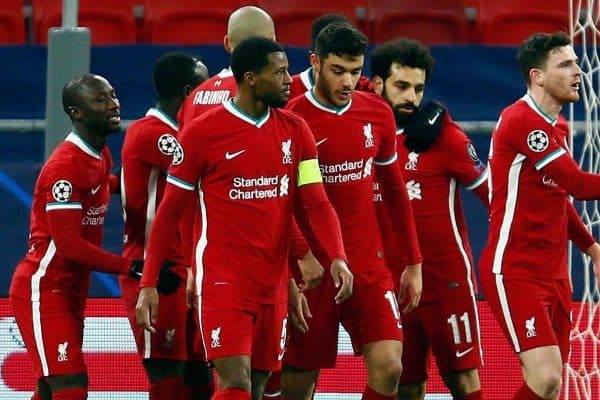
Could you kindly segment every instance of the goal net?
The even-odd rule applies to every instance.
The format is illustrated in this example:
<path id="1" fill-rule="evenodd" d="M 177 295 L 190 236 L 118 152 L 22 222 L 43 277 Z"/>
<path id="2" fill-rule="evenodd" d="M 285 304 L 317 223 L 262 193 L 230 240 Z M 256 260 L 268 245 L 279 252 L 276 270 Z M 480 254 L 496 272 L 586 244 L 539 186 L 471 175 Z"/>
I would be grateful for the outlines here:
<path id="1" fill-rule="evenodd" d="M 580 92 L 581 96 L 580 102 L 570 107 L 571 136 L 571 147 L 575 158 L 583 169 L 590 172 L 600 173 L 600 127 L 599 122 L 600 98 L 600 61 L 597 45 L 600 34 L 598 27 L 600 16 L 600 0 L 569 0 L 570 29 L 583 72 Z M 571 278 L 574 288 L 573 324 L 571 334 L 571 354 L 565 371 L 563 399 L 574 400 L 584 400 L 600 399 L 600 373 L 599 369 L 600 347 L 600 297 L 594 276 L 590 258 L 575 248 L 571 253 Z M 583 221 L 596 239 L 600 238 L 600 205 L 598 201 L 575 202 Z"/>

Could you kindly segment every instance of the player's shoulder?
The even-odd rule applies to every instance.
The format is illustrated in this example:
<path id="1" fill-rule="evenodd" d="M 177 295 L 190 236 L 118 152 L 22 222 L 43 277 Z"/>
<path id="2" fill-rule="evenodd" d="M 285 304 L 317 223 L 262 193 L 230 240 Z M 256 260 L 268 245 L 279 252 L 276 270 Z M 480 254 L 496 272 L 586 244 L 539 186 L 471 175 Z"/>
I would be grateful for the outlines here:
<path id="1" fill-rule="evenodd" d="M 540 111 L 536 110 L 536 106 L 526 95 L 507 107 L 502 111 L 498 127 L 511 130 L 511 132 L 528 132 L 535 129 L 546 129 L 550 127 L 550 123 L 543 116 Z"/>
<path id="2" fill-rule="evenodd" d="M 301 115 L 290 109 L 285 108 L 278 108 L 276 109 L 270 109 L 274 117 L 282 123 L 296 128 L 303 128 L 307 126 L 307 123 Z"/>
<path id="3" fill-rule="evenodd" d="M 461 126 L 456 123 L 453 119 L 449 111 L 447 109 L 444 114 L 441 126 L 440 133 L 440 139 L 444 141 L 469 140 L 466 133 L 464 131 Z"/>
<path id="4" fill-rule="evenodd" d="M 225 108 L 223 104 L 219 104 L 200 114 L 184 125 L 184 131 L 188 131 L 192 130 L 197 131 L 206 131 L 212 129 L 216 126 L 222 126 L 232 120 L 233 116 Z"/>
<path id="5" fill-rule="evenodd" d="M 352 108 L 356 111 L 368 112 L 374 116 L 386 116 L 384 117 L 394 116 L 389 105 L 382 97 L 374 93 L 355 90 L 352 95 Z"/>
<path id="6" fill-rule="evenodd" d="M 307 93 L 309 92 L 305 92 L 289 100 L 285 108 L 287 110 L 297 110 L 301 108 L 306 106 L 309 102 L 307 98 Z"/>

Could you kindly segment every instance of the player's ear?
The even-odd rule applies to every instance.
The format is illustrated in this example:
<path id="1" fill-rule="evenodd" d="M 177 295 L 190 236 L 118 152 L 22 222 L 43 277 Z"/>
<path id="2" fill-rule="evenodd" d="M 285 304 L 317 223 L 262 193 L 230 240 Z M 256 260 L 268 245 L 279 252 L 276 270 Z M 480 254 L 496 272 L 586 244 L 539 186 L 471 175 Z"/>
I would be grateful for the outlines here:
<path id="1" fill-rule="evenodd" d="M 251 71 L 248 71 L 244 73 L 244 79 L 249 85 L 253 87 L 255 84 L 256 77 L 255 73 Z"/>
<path id="2" fill-rule="evenodd" d="M 380 76 L 376 75 L 372 78 L 373 89 L 376 94 L 381 96 L 383 91 L 384 85 L 384 80 Z"/>
<path id="3" fill-rule="evenodd" d="M 189 85 L 185 85 L 183 89 L 183 93 L 182 94 L 185 99 L 191 92 L 193 90 L 192 85 L 188 84 Z"/>
<path id="4" fill-rule="evenodd" d="M 534 84 L 538 85 L 539 86 L 543 86 L 544 80 L 544 75 L 543 70 L 536 68 L 532 68 L 529 72 L 530 81 Z"/>
<path id="5" fill-rule="evenodd" d="M 228 35 L 225 35 L 223 39 L 223 44 L 225 49 L 228 53 L 232 53 L 233 49 L 231 45 L 230 39 L 229 39 Z"/>
<path id="6" fill-rule="evenodd" d="M 80 108 L 75 106 L 71 106 L 67 109 L 70 119 L 74 121 L 83 119 L 83 116 Z"/>
<path id="7" fill-rule="evenodd" d="M 309 60 L 312 67 L 316 72 L 320 71 L 320 59 L 318 55 L 316 53 L 312 52 L 311 52 L 309 56 Z"/>

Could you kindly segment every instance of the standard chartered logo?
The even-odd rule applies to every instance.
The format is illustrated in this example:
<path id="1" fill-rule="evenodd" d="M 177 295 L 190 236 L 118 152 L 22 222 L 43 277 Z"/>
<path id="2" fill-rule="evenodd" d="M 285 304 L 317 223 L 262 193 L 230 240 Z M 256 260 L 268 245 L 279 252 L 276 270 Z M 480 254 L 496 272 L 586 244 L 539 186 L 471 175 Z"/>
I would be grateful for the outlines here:
<path id="1" fill-rule="evenodd" d="M 239 177 L 234 177 L 232 180 L 232 188 L 230 188 L 228 194 L 230 199 L 235 200 L 245 200 L 266 199 L 287 196 L 289 192 L 289 178 L 287 174 L 280 176 L 262 176 L 253 178 Z"/>
<path id="2" fill-rule="evenodd" d="M 361 159 L 356 161 L 346 161 L 336 164 L 320 164 L 320 171 L 323 178 L 323 182 L 331 184 L 352 182 L 361 180 L 371 175 L 372 171 L 373 158 L 371 157 L 365 160 Z"/>
<path id="3" fill-rule="evenodd" d="M 279 188 L 280 188 L 280 196 L 286 196 L 288 195 L 289 183 L 289 178 L 287 174 L 283 176 L 282 176 Z"/>

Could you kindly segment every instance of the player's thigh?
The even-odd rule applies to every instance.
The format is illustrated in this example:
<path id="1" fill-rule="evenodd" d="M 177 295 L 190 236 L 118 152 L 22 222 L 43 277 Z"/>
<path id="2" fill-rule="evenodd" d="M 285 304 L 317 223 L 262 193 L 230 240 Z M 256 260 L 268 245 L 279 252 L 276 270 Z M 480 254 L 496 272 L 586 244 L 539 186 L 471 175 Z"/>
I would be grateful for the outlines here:
<path id="1" fill-rule="evenodd" d="M 420 310 L 427 335 L 431 344 L 432 352 L 435 358 L 441 375 L 446 375 L 452 372 L 479 368 L 482 364 L 482 351 L 480 343 L 479 317 L 474 297 L 463 297 L 434 303 L 426 310 Z"/>
<path id="2" fill-rule="evenodd" d="M 556 295 L 553 281 L 520 277 L 512 278 L 499 274 L 484 273 L 481 276 L 487 300 L 491 310 L 516 353 L 518 353 L 539 347 L 558 345 L 556 334 L 550 316 L 549 309 Z"/>
<path id="3" fill-rule="evenodd" d="M 216 359 L 238 356 L 251 357 L 252 352 L 254 323 L 257 313 L 257 305 L 242 305 L 238 302 L 231 304 L 216 296 L 200 296 L 198 309 L 201 333 L 203 345 L 206 350 L 207 361 L 212 361 Z"/>
<path id="4" fill-rule="evenodd" d="M 400 385 L 413 384 L 421 383 L 426 381 L 428 377 L 429 361 L 429 352 L 430 348 L 429 341 L 420 317 L 421 307 L 425 307 L 424 311 L 426 312 L 427 306 L 420 305 L 417 309 L 402 316 L 403 338 L 402 361 L 403 371 L 400 380 Z"/>
<path id="5" fill-rule="evenodd" d="M 27 299 L 11 297 L 11 303 L 20 332 L 33 364 L 34 372 L 37 378 L 53 375 L 86 375 L 86 368 L 82 353 L 83 331 L 83 315 L 74 311 L 68 299 L 62 296 L 42 293 L 39 302 L 33 302 Z"/>
<path id="6" fill-rule="evenodd" d="M 352 296 L 341 305 L 342 313 L 342 324 L 350 335 L 355 353 L 358 355 L 362 354 L 362 348 L 369 343 L 388 340 L 401 342 L 403 338 L 401 317 L 395 294 L 392 287 L 383 281 L 366 284 L 359 282 L 355 282 Z"/>
<path id="7" fill-rule="evenodd" d="M 570 350 L 570 337 L 572 324 L 571 317 L 571 309 L 572 305 L 571 296 L 571 286 L 568 280 L 558 280 L 554 282 L 555 290 L 555 294 L 554 301 L 550 308 L 550 316 L 563 362 L 566 363 L 568 359 Z"/>
<path id="8" fill-rule="evenodd" d="M 325 277 L 317 289 L 305 291 L 312 316 L 308 321 L 309 331 L 304 334 L 299 332 L 293 328 L 289 328 L 287 346 L 283 362 L 285 366 L 291 367 L 302 370 L 312 370 L 324 368 L 334 368 L 337 356 L 337 346 L 340 315 L 340 306 L 336 304 L 334 299 L 336 291 L 331 279 Z"/>
<path id="9" fill-rule="evenodd" d="M 286 344 L 287 320 L 287 303 L 278 303 L 274 304 L 264 304 L 259 307 L 253 329 L 252 356 L 252 369 L 260 371 L 271 371 L 280 370 Z"/>

